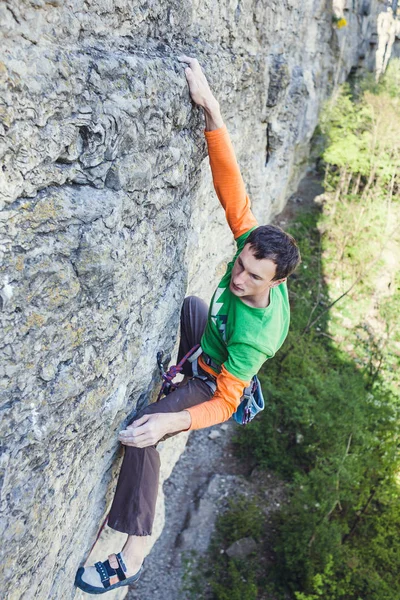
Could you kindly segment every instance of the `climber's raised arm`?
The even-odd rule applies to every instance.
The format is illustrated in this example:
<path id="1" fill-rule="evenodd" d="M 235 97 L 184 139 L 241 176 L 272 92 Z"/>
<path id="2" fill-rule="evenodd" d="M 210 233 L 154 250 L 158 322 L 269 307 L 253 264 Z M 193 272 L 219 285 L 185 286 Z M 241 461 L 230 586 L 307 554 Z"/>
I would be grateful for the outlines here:
<path id="1" fill-rule="evenodd" d="M 186 65 L 185 72 L 189 87 L 190 94 L 193 101 L 204 109 L 206 125 L 205 134 L 208 146 L 209 156 L 215 190 L 222 205 L 225 210 L 227 221 L 236 239 L 250 229 L 258 224 L 250 208 L 250 201 L 246 193 L 245 187 L 230 139 L 228 132 L 221 115 L 219 103 L 212 93 L 206 78 L 197 60 L 183 55 L 179 60 Z"/>

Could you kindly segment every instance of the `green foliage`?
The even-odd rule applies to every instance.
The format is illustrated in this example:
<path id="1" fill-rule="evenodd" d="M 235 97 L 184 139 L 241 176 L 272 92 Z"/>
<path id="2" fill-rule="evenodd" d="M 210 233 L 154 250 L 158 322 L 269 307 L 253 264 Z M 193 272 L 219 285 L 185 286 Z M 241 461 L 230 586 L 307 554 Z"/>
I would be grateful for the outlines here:
<path id="1" fill-rule="evenodd" d="M 263 521 L 263 514 L 255 501 L 244 497 L 240 497 L 231 501 L 229 511 L 222 515 L 218 521 L 216 527 L 216 531 L 219 539 L 223 541 L 224 545 L 228 546 L 240 539 L 247 537 L 252 537 L 255 541 L 259 540 L 262 534 L 264 526 Z"/>
<path id="2" fill-rule="evenodd" d="M 400 59 L 392 59 L 389 64 L 384 77 L 378 82 L 376 82 L 374 75 L 370 74 L 364 77 L 361 82 L 361 89 L 363 92 L 368 91 L 376 95 L 388 94 L 391 98 L 398 98 L 400 86 Z"/>
<path id="3" fill-rule="evenodd" d="M 339 169 L 330 171 L 331 185 L 336 186 L 338 176 L 343 176 L 344 172 L 366 178 L 372 177 L 370 182 L 367 178 L 359 182 L 364 185 L 378 179 L 388 183 L 398 175 L 400 167 L 400 101 L 399 97 L 400 81 L 400 59 L 392 61 L 384 78 L 378 85 L 369 79 L 364 85 L 362 95 L 355 102 L 349 85 L 345 85 L 327 102 L 319 123 L 320 131 L 326 139 L 326 146 L 322 156 L 325 162 Z"/>
<path id="4" fill-rule="evenodd" d="M 352 172 L 367 174 L 370 168 L 370 157 L 368 151 L 372 143 L 371 128 L 373 117 L 371 107 L 361 103 L 357 105 L 353 103 L 349 86 L 345 84 L 339 94 L 328 102 L 320 120 L 319 126 L 324 136 L 328 138 L 329 144 L 323 155 L 324 160 L 330 164 L 349 167 Z"/>
<path id="5" fill-rule="evenodd" d="M 295 592 L 295 600 L 336 600 L 340 598 L 347 598 L 375 600 L 399 600 L 400 594 L 398 575 L 400 548 L 400 507 L 397 501 L 398 493 L 396 486 L 392 486 L 388 499 L 383 493 L 379 501 L 374 503 L 361 521 L 358 535 L 354 539 L 351 545 L 344 545 L 340 558 L 340 563 L 332 554 L 327 555 L 324 569 L 312 576 L 309 593 Z"/>
<path id="6" fill-rule="evenodd" d="M 246 561 L 242 562 L 230 558 L 227 565 L 219 572 L 219 578 L 214 577 L 211 583 L 211 588 L 216 599 L 221 600 L 257 600 L 258 589 L 255 583 L 255 574 L 253 570 L 248 571 Z"/>

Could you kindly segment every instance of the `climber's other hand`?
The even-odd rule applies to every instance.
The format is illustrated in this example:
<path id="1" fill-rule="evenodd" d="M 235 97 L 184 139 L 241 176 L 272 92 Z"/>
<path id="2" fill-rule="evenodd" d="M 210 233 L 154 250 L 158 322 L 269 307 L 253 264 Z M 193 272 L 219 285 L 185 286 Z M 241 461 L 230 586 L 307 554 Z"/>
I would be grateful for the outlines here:
<path id="1" fill-rule="evenodd" d="M 160 414 L 153 414 L 145 415 L 135 421 L 124 430 L 119 433 L 119 440 L 122 444 L 139 448 L 142 448 L 156 444 L 168 431 L 167 420 L 165 417 L 169 415 L 158 413 Z"/>
<path id="2" fill-rule="evenodd" d="M 191 421 L 190 414 L 186 411 L 182 411 L 177 413 L 157 413 L 144 415 L 136 420 L 125 429 L 119 433 L 119 441 L 124 445 L 142 448 L 154 445 L 168 433 L 174 433 L 190 427 Z"/>

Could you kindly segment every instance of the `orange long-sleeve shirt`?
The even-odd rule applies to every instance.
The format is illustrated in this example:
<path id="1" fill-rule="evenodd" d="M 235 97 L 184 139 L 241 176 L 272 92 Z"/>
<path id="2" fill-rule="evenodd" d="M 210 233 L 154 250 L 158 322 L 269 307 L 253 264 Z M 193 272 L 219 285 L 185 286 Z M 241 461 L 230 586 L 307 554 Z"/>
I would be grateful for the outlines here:
<path id="1" fill-rule="evenodd" d="M 217 130 L 204 132 L 207 142 L 214 187 L 218 197 L 225 211 L 228 223 L 236 239 L 259 224 L 251 211 L 249 200 L 226 126 L 225 125 Z M 243 389 L 249 385 L 249 381 L 245 381 L 237 377 L 228 371 L 222 364 L 221 371 L 217 376 L 217 389 L 212 399 L 188 409 L 191 416 L 191 424 L 190 429 L 199 429 L 226 421 L 236 411 L 243 393 Z M 200 359 L 200 366 L 206 371 L 216 376 L 215 372 Z"/>
<path id="2" fill-rule="evenodd" d="M 205 131 L 205 135 L 208 147 L 210 165 L 211 167 L 214 187 L 221 204 L 225 211 L 227 220 L 235 239 L 239 237 L 250 229 L 258 225 L 258 223 L 251 211 L 251 204 L 246 192 L 245 187 L 236 158 L 232 144 L 225 124 L 223 127 L 213 131 Z"/>

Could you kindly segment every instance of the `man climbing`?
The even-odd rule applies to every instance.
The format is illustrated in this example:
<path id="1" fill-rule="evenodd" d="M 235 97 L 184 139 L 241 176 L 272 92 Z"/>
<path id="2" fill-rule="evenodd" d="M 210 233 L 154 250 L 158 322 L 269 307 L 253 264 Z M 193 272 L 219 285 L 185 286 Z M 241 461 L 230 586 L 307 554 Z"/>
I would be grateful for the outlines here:
<path id="1" fill-rule="evenodd" d="M 125 446 L 125 454 L 107 525 L 116 530 L 129 535 L 121 552 L 109 556 L 108 560 L 78 570 L 75 583 L 81 589 L 93 595 L 135 582 L 139 578 L 146 549 L 146 541 L 151 534 L 155 511 L 160 463 L 156 445 L 164 436 L 182 431 L 202 428 L 226 421 L 237 409 L 244 389 L 266 360 L 274 356 L 285 340 L 289 325 L 289 307 L 286 280 L 300 262 L 300 254 L 294 239 L 279 228 L 270 225 L 259 226 L 252 212 L 228 133 L 222 119 L 219 106 L 196 59 L 184 56 L 178 58 L 185 66 L 185 72 L 192 100 L 204 110 L 206 127 L 205 131 L 214 186 L 237 244 L 237 250 L 215 292 L 209 310 L 203 301 L 195 297 L 185 298 L 181 314 L 181 333 L 178 361 L 195 346 L 201 343 L 202 354 L 198 358 L 199 377 L 193 377 L 192 364 L 186 361 L 183 371 L 188 381 L 156 403 L 150 405 L 124 430 L 120 432 L 119 439 Z"/>

